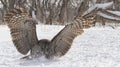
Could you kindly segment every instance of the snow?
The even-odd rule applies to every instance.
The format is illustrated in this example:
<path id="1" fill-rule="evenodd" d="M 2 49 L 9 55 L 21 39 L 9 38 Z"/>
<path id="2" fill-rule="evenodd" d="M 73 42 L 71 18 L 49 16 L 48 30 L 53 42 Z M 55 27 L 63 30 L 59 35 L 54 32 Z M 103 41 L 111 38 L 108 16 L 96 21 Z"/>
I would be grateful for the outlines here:
<path id="1" fill-rule="evenodd" d="M 21 60 L 20 58 L 24 56 L 19 53 L 18 53 L 13 44 L 11 40 L 11 38 L 9 30 L 7 26 L 3 25 L 4 26 L 0 26 L 0 61 L 0 67 L 120 67 L 120 30 L 119 30 L 120 28 L 113 29 L 109 27 L 100 28 L 98 27 L 94 27 L 89 29 L 85 29 L 85 32 L 81 35 L 77 37 L 74 41 L 72 46 L 68 53 L 64 56 L 58 59 L 52 60 L 48 60 L 43 57 L 37 59 L 27 60 Z M 37 32 L 39 39 L 46 38 L 48 39 L 52 39 L 55 34 L 56 34 L 65 26 L 47 25 L 37 25 Z"/>
<path id="2" fill-rule="evenodd" d="M 97 8 L 97 5 L 95 5 L 91 7 L 86 11 L 84 12 L 82 16 L 84 16 L 88 14 Z"/>
<path id="3" fill-rule="evenodd" d="M 82 16 L 84 16 L 93 11 L 96 9 L 106 9 L 110 7 L 113 3 L 114 2 L 108 2 L 108 3 L 96 4 L 92 6 L 86 11 L 84 12 Z"/>
<path id="4" fill-rule="evenodd" d="M 96 13 L 100 16 L 101 16 L 108 19 L 120 21 L 120 18 L 110 16 L 101 12 Z"/>
<path id="5" fill-rule="evenodd" d="M 3 6 L 0 0 L 0 8 L 3 8 Z"/>
<path id="6" fill-rule="evenodd" d="M 116 11 L 106 10 L 109 12 L 115 15 L 120 16 L 120 11 Z"/>
<path id="7" fill-rule="evenodd" d="M 97 6 L 97 8 L 105 9 L 113 5 L 113 2 L 109 2 L 101 4 L 96 4 Z"/>

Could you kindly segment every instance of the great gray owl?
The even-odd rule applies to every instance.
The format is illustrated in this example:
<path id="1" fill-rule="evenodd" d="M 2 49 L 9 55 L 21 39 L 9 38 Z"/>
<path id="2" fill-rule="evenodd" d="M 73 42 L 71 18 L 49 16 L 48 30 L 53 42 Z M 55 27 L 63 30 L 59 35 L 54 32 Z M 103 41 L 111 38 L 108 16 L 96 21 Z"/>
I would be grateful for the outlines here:
<path id="1" fill-rule="evenodd" d="M 56 57 L 60 57 L 66 54 L 70 48 L 74 39 L 75 39 L 75 37 L 83 33 L 85 31 L 82 29 L 90 28 L 93 24 L 95 20 L 92 18 L 87 18 L 79 17 L 74 20 L 69 24 L 66 25 L 52 40 L 42 39 L 43 40 L 38 40 L 36 32 L 36 26 L 37 22 L 32 18 L 29 15 L 28 11 L 26 11 L 23 9 L 15 9 L 9 12 L 9 13 L 5 15 L 4 20 L 10 29 L 11 34 L 12 38 L 12 40 L 14 44 L 19 52 L 25 55 L 30 51 L 30 55 L 23 58 L 33 57 L 37 57 L 44 56 L 49 59 L 52 58 Z"/>

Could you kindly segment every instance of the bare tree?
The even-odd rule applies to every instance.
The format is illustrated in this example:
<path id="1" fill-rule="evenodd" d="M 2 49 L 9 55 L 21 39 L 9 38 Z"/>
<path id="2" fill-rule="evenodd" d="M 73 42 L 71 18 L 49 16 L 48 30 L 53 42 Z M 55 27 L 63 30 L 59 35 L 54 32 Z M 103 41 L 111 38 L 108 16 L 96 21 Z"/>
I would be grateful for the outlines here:
<path id="1" fill-rule="evenodd" d="M 49 24 L 64 24 L 68 23 L 73 20 L 75 19 L 73 18 L 75 18 L 82 15 L 85 11 L 96 4 L 101 3 L 105 3 L 113 1 L 114 3 L 114 5 L 109 8 L 109 10 L 120 11 L 120 4 L 119 6 L 120 1 L 118 0 L 0 0 L 3 5 L 3 8 L 1 8 L 1 11 L 3 15 L 0 16 L 2 16 L 10 10 L 14 8 L 24 7 L 25 8 L 28 10 L 29 10 L 29 14 L 32 16 L 34 14 L 36 18 L 40 23 Z M 99 16 L 98 16 L 96 17 L 97 21 L 98 21 L 102 23 L 102 25 L 105 25 L 106 20 L 103 17 Z"/>

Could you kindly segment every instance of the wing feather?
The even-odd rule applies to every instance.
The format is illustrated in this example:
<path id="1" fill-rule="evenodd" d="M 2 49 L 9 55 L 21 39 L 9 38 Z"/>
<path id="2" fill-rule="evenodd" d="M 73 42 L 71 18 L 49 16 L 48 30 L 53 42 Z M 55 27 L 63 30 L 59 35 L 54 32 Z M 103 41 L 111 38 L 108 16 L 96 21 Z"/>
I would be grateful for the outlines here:
<path id="1" fill-rule="evenodd" d="M 66 54 L 71 47 L 72 44 L 74 39 L 76 38 L 74 37 L 78 37 L 77 36 L 82 34 L 84 31 L 83 29 L 86 29 L 91 27 L 92 25 L 93 27 L 93 24 L 95 21 L 92 16 L 92 18 L 88 18 L 86 19 L 82 17 L 78 17 L 80 18 L 76 18 L 76 19 L 72 21 L 73 22 L 69 24 L 64 27 L 51 41 L 50 45 L 48 46 L 50 46 L 49 51 L 51 51 L 49 55 L 52 56 L 62 56 Z"/>
<path id="2" fill-rule="evenodd" d="M 38 41 L 36 33 L 36 21 L 29 17 L 27 13 L 23 13 L 22 11 L 14 9 L 15 10 L 11 11 L 7 14 L 6 15 L 4 19 L 10 29 L 11 34 L 13 42 L 17 50 L 22 54 L 27 54 L 32 47 L 38 43 Z"/>
<path id="3" fill-rule="evenodd" d="M 61 56 L 65 55 L 70 48 L 72 44 L 72 43 L 75 38 L 76 37 L 84 32 L 80 25 L 81 22 L 78 23 L 78 22 L 75 21 L 77 20 L 73 21 L 73 23 L 67 25 L 54 37 L 51 41 L 50 46 L 53 48 L 49 50 L 51 51 L 55 51 L 51 53 L 54 53 L 52 54 L 50 55 Z"/>

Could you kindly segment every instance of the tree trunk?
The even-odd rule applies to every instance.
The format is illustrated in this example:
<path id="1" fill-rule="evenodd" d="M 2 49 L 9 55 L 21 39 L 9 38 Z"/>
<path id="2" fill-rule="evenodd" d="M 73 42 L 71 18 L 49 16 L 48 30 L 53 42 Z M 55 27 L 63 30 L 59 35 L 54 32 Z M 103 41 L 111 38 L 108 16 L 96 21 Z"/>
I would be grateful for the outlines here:
<path id="1" fill-rule="evenodd" d="M 62 5 L 59 16 L 59 22 L 62 24 L 64 24 L 64 22 L 67 22 L 67 5 L 69 1 L 70 0 L 63 0 Z"/>

